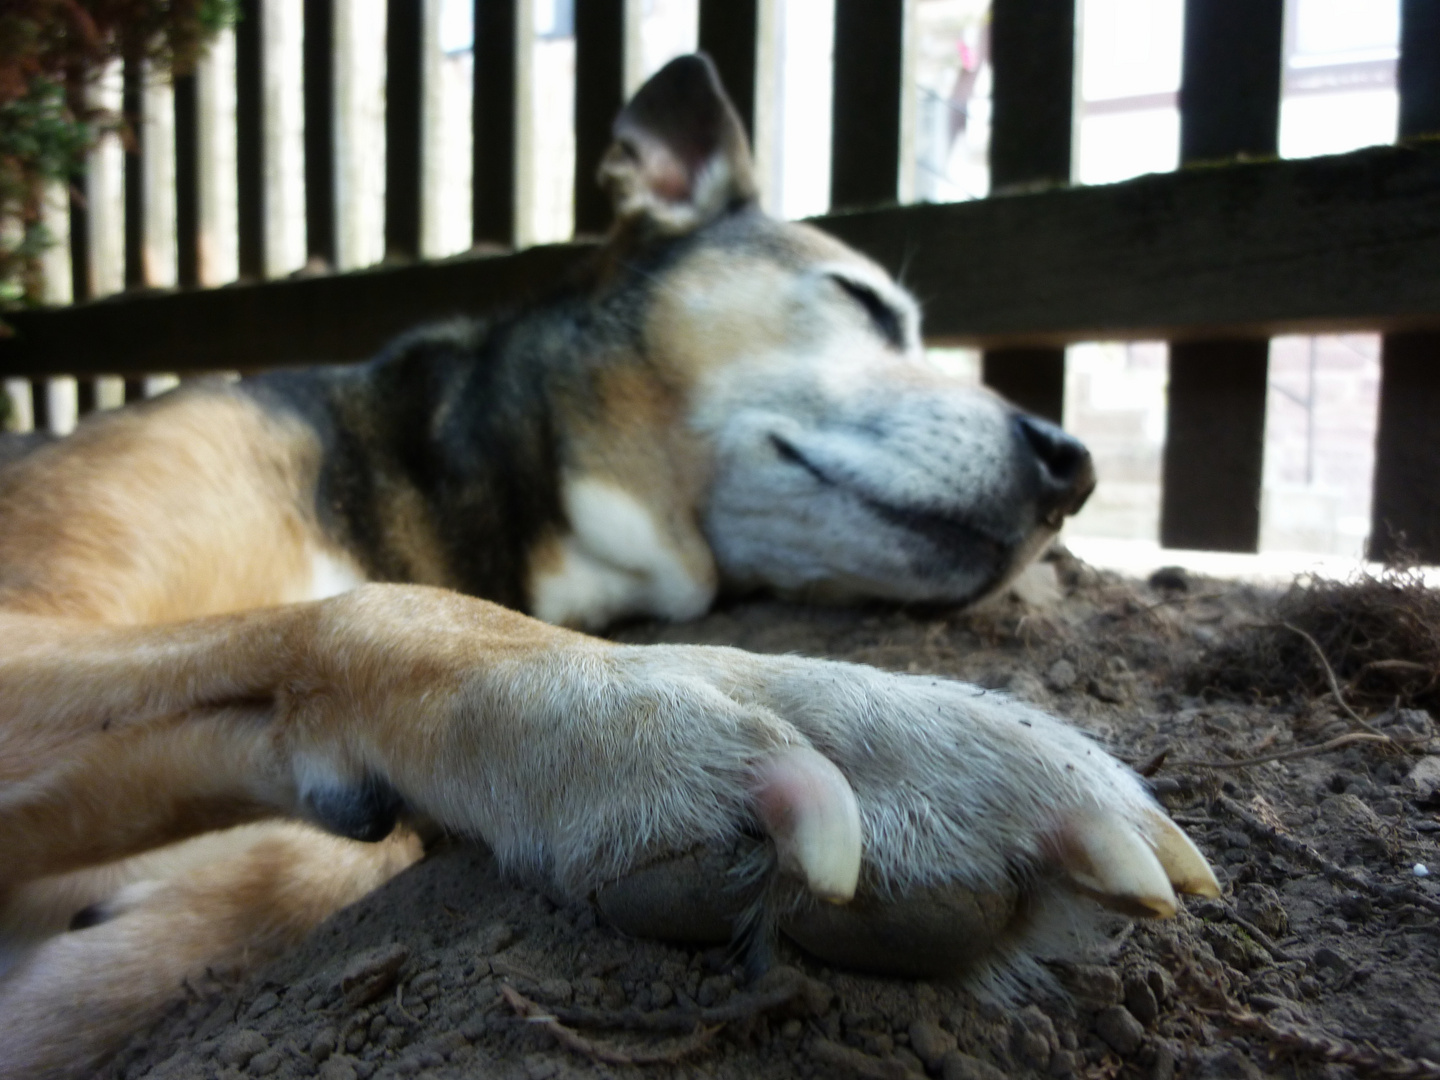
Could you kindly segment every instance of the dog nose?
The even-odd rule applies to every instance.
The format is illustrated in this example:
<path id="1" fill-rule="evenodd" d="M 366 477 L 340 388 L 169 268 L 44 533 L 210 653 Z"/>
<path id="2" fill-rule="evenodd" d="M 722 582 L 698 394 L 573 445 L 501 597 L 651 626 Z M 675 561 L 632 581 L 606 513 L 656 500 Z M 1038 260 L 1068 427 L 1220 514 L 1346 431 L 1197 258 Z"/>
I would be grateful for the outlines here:
<path id="1" fill-rule="evenodd" d="M 1094 489 L 1096 480 L 1092 457 L 1085 445 L 1054 424 L 1030 415 L 1017 415 L 1015 422 L 1017 432 L 1037 463 L 1040 484 L 1039 505 L 1040 516 L 1050 525 L 1058 527 L 1065 516 L 1078 512 Z"/>

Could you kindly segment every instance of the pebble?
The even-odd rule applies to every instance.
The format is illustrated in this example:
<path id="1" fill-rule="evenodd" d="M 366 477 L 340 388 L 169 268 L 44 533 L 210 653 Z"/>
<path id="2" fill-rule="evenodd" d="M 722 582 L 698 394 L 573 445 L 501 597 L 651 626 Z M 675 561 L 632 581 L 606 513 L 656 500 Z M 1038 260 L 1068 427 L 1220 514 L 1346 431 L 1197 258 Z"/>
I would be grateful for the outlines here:
<path id="1" fill-rule="evenodd" d="M 952 1050 L 945 1055 L 941 1065 L 941 1080 L 1007 1080 L 1006 1073 L 979 1059 L 956 1050 Z"/>
<path id="2" fill-rule="evenodd" d="M 910 1047 L 924 1064 L 927 1069 L 933 1070 L 939 1067 L 946 1054 L 957 1047 L 957 1040 L 955 1036 L 945 1031 L 934 1021 L 921 1019 L 911 1023 L 908 1030 Z"/>
<path id="3" fill-rule="evenodd" d="M 352 1060 L 343 1056 L 332 1057 L 321 1065 L 318 1071 L 318 1080 L 357 1080 L 357 1074 Z"/>
<path id="4" fill-rule="evenodd" d="M 1147 979 L 1140 976 L 1133 976 L 1125 980 L 1125 1006 L 1135 1018 L 1147 1027 L 1155 1022 L 1159 1014 L 1159 1006 L 1156 996 Z"/>
<path id="5" fill-rule="evenodd" d="M 246 1066 L 255 1055 L 268 1048 L 269 1044 L 267 1039 L 257 1031 L 250 1029 L 240 1029 L 227 1036 L 218 1048 L 217 1057 L 224 1064 L 239 1068 Z"/>
<path id="6" fill-rule="evenodd" d="M 1412 874 L 1416 877 L 1428 877 L 1430 872 L 1426 864 L 1420 863 L 1416 863 L 1412 868 Z"/>
<path id="7" fill-rule="evenodd" d="M 1144 1029 L 1140 1022 L 1125 1006 L 1115 1005 L 1104 1010 L 1097 1017 L 1094 1025 L 1096 1033 L 1115 1051 L 1123 1055 L 1133 1054 L 1142 1045 L 1144 1038 Z"/>

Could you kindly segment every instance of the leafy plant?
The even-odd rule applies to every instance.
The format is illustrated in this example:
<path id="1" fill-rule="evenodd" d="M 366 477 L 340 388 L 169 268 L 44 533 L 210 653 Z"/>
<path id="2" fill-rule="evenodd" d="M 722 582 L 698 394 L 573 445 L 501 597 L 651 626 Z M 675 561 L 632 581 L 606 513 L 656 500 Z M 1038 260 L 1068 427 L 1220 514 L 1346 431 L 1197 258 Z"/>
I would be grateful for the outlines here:
<path id="1" fill-rule="evenodd" d="M 35 301 L 40 295 L 39 255 L 54 242 L 41 221 L 42 198 L 47 185 L 76 177 L 83 167 L 85 153 L 104 130 L 124 129 L 123 119 L 98 109 L 87 101 L 87 90 L 108 64 L 121 57 L 149 61 L 155 70 L 189 73 L 214 34 L 236 20 L 238 0 L 5 0 L 0 15 L 0 302 Z"/>

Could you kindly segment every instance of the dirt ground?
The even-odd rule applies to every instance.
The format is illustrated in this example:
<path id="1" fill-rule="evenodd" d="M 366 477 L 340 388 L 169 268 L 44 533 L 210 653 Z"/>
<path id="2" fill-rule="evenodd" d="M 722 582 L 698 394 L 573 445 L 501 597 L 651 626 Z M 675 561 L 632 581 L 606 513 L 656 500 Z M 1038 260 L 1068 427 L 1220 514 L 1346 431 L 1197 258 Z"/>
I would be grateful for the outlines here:
<path id="1" fill-rule="evenodd" d="M 1440 1077 L 1440 847 L 1440 738 L 1415 686 L 1388 696 L 1361 685 L 1375 673 L 1426 674 L 1414 660 L 1384 658 L 1356 677 L 1335 665 L 1346 712 L 1303 636 L 1284 625 L 1279 593 L 1163 571 L 1146 583 L 1098 573 L 1061 554 L 1051 560 L 1053 595 L 1036 603 L 1009 598 L 979 612 L 815 609 L 756 599 L 735 603 L 692 625 L 632 625 L 616 635 L 626 641 L 700 642 L 832 657 L 971 680 L 1068 716 L 1149 777 L 1155 792 L 1211 859 L 1226 889 L 1222 901 L 1188 901 L 1178 919 L 1158 924 L 1117 923 L 1107 954 L 1054 969 L 1066 993 L 1005 1004 L 978 1001 L 963 986 L 862 977 L 826 968 L 791 950 L 766 980 L 748 986 L 725 949 L 695 951 L 629 939 L 599 922 L 591 907 L 557 905 L 540 892 L 500 878 L 483 848 L 453 843 L 319 930 L 306 945 L 237 986 L 203 986 L 115 1062 L 110 1075 L 129 1077 L 525 1077 L 937 1077 L 972 1080 L 1006 1077 Z M 1237 648 L 1258 625 L 1291 642 L 1292 686 L 1250 678 Z"/>

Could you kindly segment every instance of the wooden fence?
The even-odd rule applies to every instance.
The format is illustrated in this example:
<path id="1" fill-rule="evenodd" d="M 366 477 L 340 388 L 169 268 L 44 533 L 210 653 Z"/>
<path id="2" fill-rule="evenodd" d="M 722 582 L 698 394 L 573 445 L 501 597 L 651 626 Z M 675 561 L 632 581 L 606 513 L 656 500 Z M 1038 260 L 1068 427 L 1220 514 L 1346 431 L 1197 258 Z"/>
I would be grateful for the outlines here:
<path id="1" fill-rule="evenodd" d="M 1384 558 L 1403 549 L 1440 563 L 1440 2 L 1402 0 L 1399 144 L 1330 157 L 1277 161 L 1284 0 L 1186 0 L 1180 170 L 1091 188 L 1071 186 L 1076 0 L 995 0 L 992 17 L 993 109 L 990 198 L 959 204 L 897 205 L 907 0 L 836 0 L 831 212 L 817 222 L 894 269 L 924 298 L 930 339 L 984 348 L 983 378 L 1026 408 L 1059 418 L 1066 342 L 1163 337 L 1171 342 L 1168 438 L 1163 461 L 1161 535 L 1166 546 L 1255 551 L 1258 537 L 1268 338 L 1281 332 L 1384 331 L 1371 553 Z M 367 356 L 390 335 L 424 319 L 514 302 L 555 278 L 590 247 L 586 240 L 505 253 L 420 262 L 423 7 L 419 0 L 390 0 L 387 29 L 385 244 L 389 258 L 406 264 L 298 280 L 265 281 L 262 3 L 244 0 L 236 43 L 238 242 L 242 285 L 198 288 L 197 137 L 194 79 L 175 79 L 175 167 L 179 289 L 90 300 L 85 207 L 71 206 L 75 305 L 14 315 L 15 336 L 0 341 L 0 376 L 81 376 L 81 408 L 94 405 L 88 375 L 138 375 L 344 361 Z M 473 237 L 478 249 L 515 246 L 517 27 L 525 0 L 475 0 Z M 592 178 L 623 95 L 626 0 L 576 0 L 574 220 L 577 236 L 603 231 L 609 211 Z M 310 256 L 335 265 L 336 211 L 333 0 L 304 0 L 305 215 Z M 714 58 L 747 124 L 754 124 L 762 0 L 700 0 L 699 45 Z M 127 153 L 126 283 L 139 285 L 145 208 L 139 182 L 144 146 Z M 138 65 L 126 68 L 127 106 L 140 95 Z"/>

